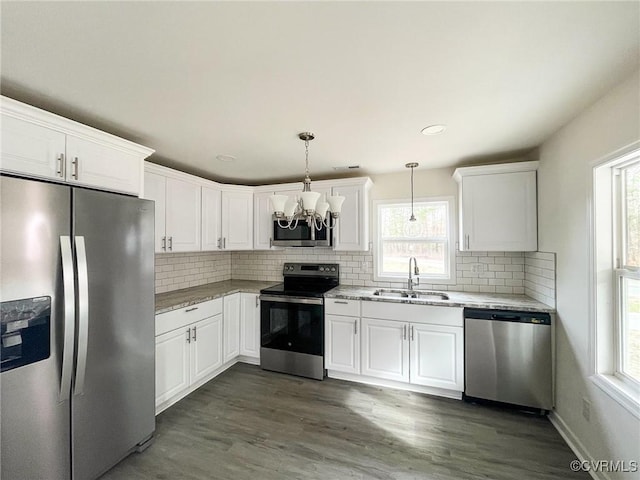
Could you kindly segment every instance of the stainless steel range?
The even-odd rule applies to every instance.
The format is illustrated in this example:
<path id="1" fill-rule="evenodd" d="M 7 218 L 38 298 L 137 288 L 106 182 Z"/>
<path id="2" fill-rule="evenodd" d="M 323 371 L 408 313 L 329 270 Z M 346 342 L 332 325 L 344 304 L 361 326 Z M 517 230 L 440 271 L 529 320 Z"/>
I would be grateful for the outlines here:
<path id="1" fill-rule="evenodd" d="M 261 365 L 263 369 L 286 373 L 322 380 L 325 376 L 324 361 L 324 293 L 339 285 L 339 264 L 329 264 L 285 263 L 283 270 L 284 282 L 261 291 Z"/>

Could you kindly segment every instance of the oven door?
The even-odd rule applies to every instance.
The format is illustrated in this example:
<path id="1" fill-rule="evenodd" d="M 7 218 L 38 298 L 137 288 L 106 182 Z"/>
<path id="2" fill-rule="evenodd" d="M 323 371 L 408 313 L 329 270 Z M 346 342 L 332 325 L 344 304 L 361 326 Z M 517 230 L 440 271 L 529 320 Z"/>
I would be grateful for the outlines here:
<path id="1" fill-rule="evenodd" d="M 282 297 L 266 295 L 261 295 L 261 347 L 269 349 L 300 353 L 318 356 L 323 356 L 324 346 L 324 307 L 322 298 L 316 298 Z"/>
<path id="2" fill-rule="evenodd" d="M 314 228 L 310 228 L 305 221 L 299 221 L 296 227 L 292 229 L 280 227 L 277 220 L 274 216 L 273 225 L 273 246 L 296 247 L 308 247 L 321 246 L 328 247 L 332 246 L 332 230 L 323 226 L 319 231 Z M 286 223 L 286 220 L 281 221 Z"/>

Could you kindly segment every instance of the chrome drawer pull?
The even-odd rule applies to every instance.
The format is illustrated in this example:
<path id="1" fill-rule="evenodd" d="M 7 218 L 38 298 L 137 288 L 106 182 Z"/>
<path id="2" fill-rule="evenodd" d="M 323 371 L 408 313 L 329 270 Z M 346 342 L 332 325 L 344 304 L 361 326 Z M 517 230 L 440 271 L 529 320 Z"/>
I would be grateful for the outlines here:
<path id="1" fill-rule="evenodd" d="M 192 307 L 194 308 L 189 308 L 185 310 L 185 313 L 188 312 L 194 311 L 198 309 L 198 307 Z"/>

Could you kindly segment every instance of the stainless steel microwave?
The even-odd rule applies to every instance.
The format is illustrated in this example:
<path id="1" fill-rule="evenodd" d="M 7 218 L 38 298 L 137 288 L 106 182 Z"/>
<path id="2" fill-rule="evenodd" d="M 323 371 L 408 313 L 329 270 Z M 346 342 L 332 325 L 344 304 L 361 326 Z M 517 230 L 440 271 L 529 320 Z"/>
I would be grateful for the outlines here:
<path id="1" fill-rule="evenodd" d="M 273 236 L 272 245 L 284 247 L 331 247 L 333 244 L 333 229 L 329 229 L 325 227 L 320 230 L 308 226 L 305 221 L 299 221 L 297 225 L 294 229 L 280 227 L 277 220 L 274 215 L 273 220 Z"/>

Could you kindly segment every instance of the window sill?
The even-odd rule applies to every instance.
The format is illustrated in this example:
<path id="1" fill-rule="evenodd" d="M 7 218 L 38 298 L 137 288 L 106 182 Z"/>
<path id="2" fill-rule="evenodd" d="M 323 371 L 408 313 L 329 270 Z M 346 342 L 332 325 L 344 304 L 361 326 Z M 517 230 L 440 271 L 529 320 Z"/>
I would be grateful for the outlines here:
<path id="1" fill-rule="evenodd" d="M 595 384 L 608 395 L 631 413 L 640 420 L 640 398 L 638 390 L 629 385 L 615 376 L 606 374 L 596 374 L 589 377 Z"/>

